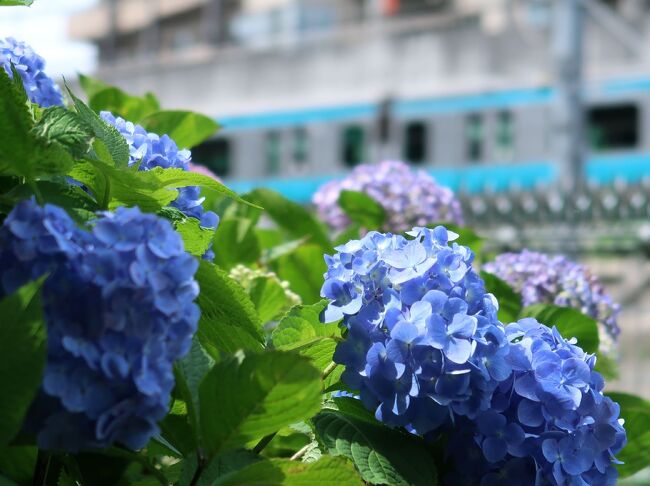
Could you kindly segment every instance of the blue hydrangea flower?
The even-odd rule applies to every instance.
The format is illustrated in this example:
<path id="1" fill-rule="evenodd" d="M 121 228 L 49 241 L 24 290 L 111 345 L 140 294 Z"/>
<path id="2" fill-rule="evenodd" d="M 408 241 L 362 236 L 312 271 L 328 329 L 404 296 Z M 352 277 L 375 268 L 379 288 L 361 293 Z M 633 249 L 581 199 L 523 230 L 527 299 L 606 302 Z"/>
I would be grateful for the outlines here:
<path id="1" fill-rule="evenodd" d="M 510 350 L 507 358 L 514 370 L 509 379 L 500 383 L 492 395 L 491 410 L 481 413 L 473 424 L 465 422 L 465 431 L 474 428 L 474 443 L 482 450 L 484 462 L 474 469 L 478 474 L 474 477 L 475 482 L 502 471 L 511 461 L 520 458 L 534 461 L 535 468 L 520 479 L 520 484 L 581 485 L 615 485 L 617 476 L 615 456 L 626 444 L 626 435 L 619 414 L 619 406 L 602 393 L 604 382 L 600 374 L 594 371 L 595 357 L 587 354 L 575 344 L 575 339 L 568 340 L 562 337 L 556 328 L 551 329 L 532 319 L 524 319 L 505 328 Z M 455 460 L 460 473 L 466 470 L 462 460 Z"/>
<path id="2" fill-rule="evenodd" d="M 331 300 L 322 317 L 327 323 L 342 318 L 347 330 L 347 337 L 336 349 L 334 360 L 346 366 L 342 378 L 347 385 L 359 392 L 360 399 L 382 421 L 421 434 L 431 432 L 457 415 L 473 417 L 489 407 L 492 393 L 499 382 L 507 379 L 512 369 L 502 356 L 508 344 L 503 328 L 497 319 L 497 303 L 493 296 L 485 291 L 484 283 L 472 269 L 473 253 L 467 248 L 448 241 L 458 237 L 442 227 L 436 229 L 416 228 L 410 233 L 410 240 L 400 236 L 370 232 L 363 238 L 338 247 L 335 256 L 325 256 L 328 268 L 320 295 Z"/>
<path id="3" fill-rule="evenodd" d="M 148 132 L 141 126 L 125 120 L 120 117 L 116 117 L 109 112 L 101 112 L 101 118 L 116 128 L 124 137 L 127 142 L 130 151 L 129 166 L 139 163 L 139 170 L 150 170 L 156 167 L 169 168 L 179 168 L 186 171 L 190 170 L 191 154 L 189 150 L 179 150 L 175 142 L 167 135 L 160 136 L 156 134 Z M 203 227 L 210 229 L 216 229 L 220 219 L 217 214 L 211 211 L 205 211 L 202 205 L 205 198 L 200 196 L 200 187 L 194 186 L 178 188 L 178 198 L 170 204 L 188 216 L 198 219 Z M 214 254 L 211 247 L 202 258 L 209 260 L 214 260 Z"/>
<path id="4" fill-rule="evenodd" d="M 10 77 L 13 77 L 11 66 L 12 63 L 21 77 L 28 96 L 31 101 L 43 107 L 47 107 L 57 105 L 63 105 L 63 98 L 60 89 L 52 79 L 44 72 L 45 64 L 43 58 L 36 54 L 30 46 L 11 37 L 0 39 L 0 63 Z"/>
<path id="5" fill-rule="evenodd" d="M 437 183 L 430 175 L 421 170 L 414 170 L 405 163 L 397 161 L 385 161 L 378 164 L 364 164 L 355 168 L 349 176 L 342 180 L 333 180 L 320 187 L 313 197 L 312 201 L 316 207 L 319 217 L 335 230 L 342 230 L 350 224 L 350 220 L 338 204 L 338 200 L 342 190 L 360 191 L 366 193 L 384 207 L 387 214 L 387 220 L 383 229 L 395 232 L 405 231 L 413 227 L 445 222 L 463 225 L 462 207 L 450 189 Z"/>
<path id="6" fill-rule="evenodd" d="M 522 295 L 522 302 L 524 306 L 543 303 L 572 307 L 595 319 L 598 323 L 600 340 L 600 352 L 614 353 L 620 330 L 616 321 L 621 308 L 606 291 L 596 276 L 591 273 L 589 269 L 562 256 L 551 256 L 541 253 L 524 250 L 519 253 L 505 253 L 483 266 L 485 270 L 496 275 L 507 282 Z"/>
<path id="7" fill-rule="evenodd" d="M 193 277 L 198 265 L 196 260 L 184 252 L 182 240 L 167 221 L 150 214 L 142 214 L 138 208 L 120 208 L 114 213 L 104 213 L 88 231 L 77 228 L 64 211 L 50 204 L 40 208 L 34 201 L 23 201 L 15 207 L 0 228 L 0 296 L 7 295 L 23 284 L 47 272 L 42 295 L 48 338 L 47 360 L 41 388 L 27 419 L 27 429 L 36 433 L 40 448 L 76 451 L 83 448 L 105 447 L 117 443 L 135 449 L 143 447 L 158 430 L 157 422 L 165 416 L 174 382 L 172 364 L 188 351 L 199 317 L 199 308 L 193 301 L 198 294 L 198 286 Z"/>

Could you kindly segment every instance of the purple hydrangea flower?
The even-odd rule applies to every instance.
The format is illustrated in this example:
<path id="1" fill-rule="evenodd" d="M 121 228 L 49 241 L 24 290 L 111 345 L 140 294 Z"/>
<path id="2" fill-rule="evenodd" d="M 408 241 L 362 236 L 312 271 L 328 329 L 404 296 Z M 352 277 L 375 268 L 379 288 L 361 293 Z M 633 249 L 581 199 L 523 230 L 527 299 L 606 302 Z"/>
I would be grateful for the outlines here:
<path id="1" fill-rule="evenodd" d="M 58 105 L 63 105 L 63 98 L 60 89 L 50 77 L 44 72 L 45 64 L 43 58 L 36 54 L 32 48 L 25 43 L 18 41 L 11 37 L 0 39 L 0 63 L 10 77 L 13 77 L 11 66 L 12 63 L 21 77 L 26 91 L 30 101 L 44 107 L 48 107 Z"/>
<path id="2" fill-rule="evenodd" d="M 189 350 L 200 312 L 194 301 L 199 292 L 194 276 L 198 262 L 184 251 L 182 240 L 167 221 L 154 215 L 141 213 L 138 208 L 120 208 L 114 213 L 103 213 L 89 232 L 79 229 L 62 209 L 49 205 L 41 207 L 32 201 L 23 201 L 14 208 L 0 228 L 0 297 L 9 294 L 25 283 L 47 272 L 42 295 L 48 338 L 47 359 L 41 388 L 27 419 L 27 429 L 36 434 L 41 448 L 74 451 L 81 449 L 105 447 L 117 443 L 135 449 L 143 447 L 158 430 L 157 423 L 166 415 L 174 382 L 172 364 Z"/>
<path id="3" fill-rule="evenodd" d="M 187 150 L 179 150 L 175 142 L 167 135 L 160 136 L 147 131 L 141 126 L 125 120 L 120 117 L 116 117 L 109 112 L 101 112 L 101 119 L 113 126 L 124 136 L 130 151 L 129 166 L 139 163 L 139 170 L 150 170 L 156 167 L 169 168 L 179 168 L 186 171 L 191 170 L 191 152 Z M 218 226 L 219 218 L 217 214 L 211 211 L 205 211 L 202 205 L 205 198 L 200 196 L 200 187 L 196 186 L 178 188 L 178 198 L 170 204 L 188 216 L 198 219 L 205 228 L 214 229 Z M 209 260 L 215 259 L 211 246 L 202 258 Z"/>
<path id="4" fill-rule="evenodd" d="M 325 184 L 313 195 L 313 202 L 316 206 L 320 218 L 335 230 L 342 230 L 351 223 L 338 204 L 338 200 L 342 190 L 360 191 L 369 195 L 383 206 L 387 214 L 387 220 L 383 229 L 397 233 L 405 231 L 415 226 L 422 226 L 444 222 L 463 225 L 462 209 L 459 202 L 449 188 L 440 185 L 424 171 L 411 169 L 406 163 L 395 161 L 386 161 L 379 164 L 367 164 L 356 167 L 348 177 L 342 180 L 336 180 Z"/>
<path id="5" fill-rule="evenodd" d="M 489 482 L 514 460 L 525 461 L 518 484 L 547 484 L 558 486 L 572 484 L 615 485 L 617 476 L 615 455 L 626 445 L 626 434 L 619 417 L 620 407 L 602 393 L 604 382 L 600 374 L 594 371 L 595 357 L 587 354 L 571 340 L 564 339 L 555 328 L 551 329 L 532 319 L 523 319 L 504 328 L 509 344 L 508 361 L 514 370 L 510 378 L 498 385 L 491 398 L 491 409 L 479 414 L 473 424 L 468 421 L 462 423 L 465 438 L 457 444 L 451 443 L 451 454 L 455 459 L 459 474 L 468 472 L 459 453 L 478 447 L 482 452 L 483 461 L 477 461 L 472 470 L 474 484 L 494 484 Z M 467 440 L 467 430 L 474 430 L 473 442 Z M 449 478 L 452 485 L 456 475 Z"/>
<path id="6" fill-rule="evenodd" d="M 595 319 L 598 323 L 602 351 L 610 353 L 614 351 L 620 330 L 617 323 L 620 307 L 608 294 L 597 278 L 586 267 L 561 256 L 552 256 L 532 251 L 524 250 L 519 253 L 505 253 L 497 256 L 495 260 L 486 264 L 483 268 L 509 283 L 522 297 L 523 306 L 544 303 L 575 308 Z"/>
<path id="7" fill-rule="evenodd" d="M 404 426 L 414 433 L 425 434 L 448 422 L 453 415 L 474 417 L 489 406 L 492 393 L 500 381 L 508 378 L 512 369 L 502 356 L 508 345 L 503 328 L 497 319 L 497 303 L 492 295 L 486 293 L 483 281 L 471 268 L 474 255 L 468 248 L 450 243 L 456 236 L 440 226 L 435 229 L 416 228 L 408 234 L 414 239 L 374 232 L 337 248 L 335 256 L 325 256 L 329 268 L 320 294 L 331 301 L 321 317 L 327 322 L 342 318 L 349 333 L 336 350 L 333 360 L 346 366 L 342 378 L 347 385 L 358 391 L 360 398 L 378 419 L 391 425 Z"/>

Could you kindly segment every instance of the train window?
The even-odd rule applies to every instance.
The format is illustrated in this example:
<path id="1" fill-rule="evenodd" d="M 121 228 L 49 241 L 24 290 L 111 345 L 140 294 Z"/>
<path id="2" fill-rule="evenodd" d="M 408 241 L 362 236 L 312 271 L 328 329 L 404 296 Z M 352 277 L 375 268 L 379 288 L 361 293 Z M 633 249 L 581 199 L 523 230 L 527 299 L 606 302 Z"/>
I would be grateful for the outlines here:
<path id="1" fill-rule="evenodd" d="M 597 151 L 618 150 L 635 148 L 639 140 L 639 111 L 637 106 L 630 104 L 625 105 L 605 106 L 592 108 L 588 111 L 587 122 L 587 133 L 590 146 L 592 150 Z"/>
<path id="2" fill-rule="evenodd" d="M 364 142 L 365 134 L 363 128 L 357 125 L 345 127 L 342 134 L 342 159 L 345 165 L 349 167 L 353 167 L 363 162 L 364 155 Z"/>
<path id="3" fill-rule="evenodd" d="M 497 118 L 495 147 L 496 153 L 498 158 L 505 159 L 512 157 L 514 146 L 514 126 L 512 113 L 508 111 L 502 111 L 497 114 Z"/>
<path id="4" fill-rule="evenodd" d="M 214 139 L 206 142 L 192 149 L 192 158 L 195 163 L 205 166 L 217 175 L 221 177 L 229 176 L 230 168 L 231 150 L 230 141 L 226 139 Z"/>
<path id="5" fill-rule="evenodd" d="M 305 165 L 308 161 L 309 157 L 309 139 L 307 129 L 300 127 L 294 130 L 293 147 L 293 158 L 294 162 L 297 166 L 301 166 Z"/>
<path id="6" fill-rule="evenodd" d="M 472 162 L 475 162 L 479 160 L 483 157 L 483 140 L 484 136 L 483 121 L 482 115 L 478 114 L 471 114 L 466 120 L 465 134 L 466 142 L 466 151 L 467 159 Z"/>
<path id="7" fill-rule="evenodd" d="M 408 123 L 405 128 L 404 139 L 404 145 L 403 149 L 404 157 L 408 162 L 415 164 L 421 164 L 426 162 L 427 156 L 428 142 L 427 138 L 428 134 L 427 126 L 424 122 L 419 121 Z"/>
<path id="8" fill-rule="evenodd" d="M 266 175 L 276 175 L 280 172 L 281 160 L 281 134 L 278 132 L 269 132 L 266 136 L 266 145 L 265 149 L 266 159 Z"/>

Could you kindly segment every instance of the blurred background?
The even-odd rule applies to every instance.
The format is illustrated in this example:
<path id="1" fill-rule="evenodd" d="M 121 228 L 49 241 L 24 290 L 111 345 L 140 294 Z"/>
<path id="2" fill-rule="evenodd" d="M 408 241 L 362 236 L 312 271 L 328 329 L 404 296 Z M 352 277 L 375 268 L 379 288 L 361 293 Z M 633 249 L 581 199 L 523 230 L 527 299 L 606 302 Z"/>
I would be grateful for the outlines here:
<path id="1" fill-rule="evenodd" d="M 66 77 L 74 87 L 76 71 L 90 73 L 133 94 L 155 93 L 165 107 L 191 109 L 213 116 L 223 127 L 215 138 L 192 150 L 194 161 L 210 168 L 237 191 L 263 186 L 273 188 L 299 203 L 307 203 L 320 184 L 342 176 L 361 163 L 397 158 L 424 170 L 458 193 L 467 223 L 488 237 L 494 250 L 529 248 L 568 255 L 588 264 L 623 307 L 621 318 L 621 379 L 610 388 L 650 396 L 650 56 L 650 0 L 40 0 L 29 9 L 4 9 L 0 14 L 0 32 L 26 40 L 47 60 L 50 75 Z"/>

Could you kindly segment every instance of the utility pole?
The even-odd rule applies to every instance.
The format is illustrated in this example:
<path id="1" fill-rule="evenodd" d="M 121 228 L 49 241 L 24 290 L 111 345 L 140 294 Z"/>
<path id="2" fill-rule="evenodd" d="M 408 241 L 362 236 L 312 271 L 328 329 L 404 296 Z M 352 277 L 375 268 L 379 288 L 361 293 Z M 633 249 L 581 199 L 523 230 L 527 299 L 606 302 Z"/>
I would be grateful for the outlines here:
<path id="1" fill-rule="evenodd" d="M 118 27 L 118 8 L 119 10 L 118 0 L 108 0 L 109 24 L 109 30 L 105 46 L 105 57 L 112 63 L 117 57 L 117 42 L 119 25 Z"/>
<path id="2" fill-rule="evenodd" d="M 554 0 L 553 33 L 553 53 L 555 69 L 557 95 L 554 107 L 554 119 L 553 142 L 556 156 L 561 166 L 563 189 L 568 190 L 570 194 L 578 194 L 584 188 L 585 124 L 584 102 L 582 89 L 583 79 L 582 74 L 584 10 L 581 0 Z"/>

